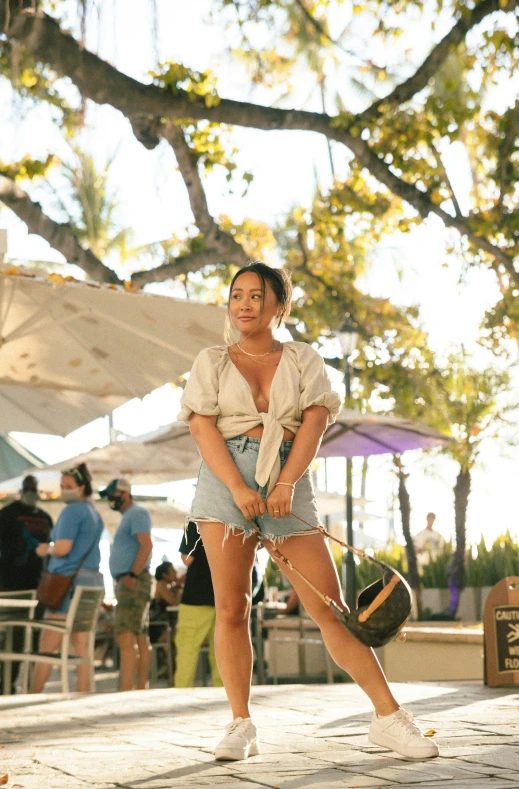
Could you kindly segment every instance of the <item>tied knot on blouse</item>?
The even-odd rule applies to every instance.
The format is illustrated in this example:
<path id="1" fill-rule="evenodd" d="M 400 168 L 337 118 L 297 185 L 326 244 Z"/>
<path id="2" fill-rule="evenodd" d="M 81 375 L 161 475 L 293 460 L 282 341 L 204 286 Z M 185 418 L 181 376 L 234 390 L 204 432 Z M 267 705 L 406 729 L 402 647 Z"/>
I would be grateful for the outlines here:
<path id="1" fill-rule="evenodd" d="M 302 411 L 314 405 L 323 406 L 329 410 L 328 425 L 333 423 L 340 409 L 341 403 L 339 396 L 334 392 L 322 357 L 308 344 L 296 342 L 286 342 L 271 385 L 268 412 L 258 412 L 249 384 L 230 358 L 227 346 L 217 346 L 201 351 L 196 358 L 181 399 L 181 411 L 178 415 L 178 420 L 188 423 L 192 413 L 207 416 L 217 416 L 216 427 L 226 440 L 245 433 L 260 424 L 264 427 L 258 458 L 255 478 L 260 487 L 268 486 L 269 494 L 274 487 L 280 474 L 280 449 L 285 428 L 296 434 L 302 422 Z"/>

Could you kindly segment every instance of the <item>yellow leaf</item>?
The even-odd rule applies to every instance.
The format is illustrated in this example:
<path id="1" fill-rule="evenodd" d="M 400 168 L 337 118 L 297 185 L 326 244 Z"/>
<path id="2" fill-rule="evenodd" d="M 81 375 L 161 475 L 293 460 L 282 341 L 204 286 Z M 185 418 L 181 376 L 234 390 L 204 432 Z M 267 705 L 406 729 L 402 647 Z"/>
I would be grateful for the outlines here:
<path id="1" fill-rule="evenodd" d="M 437 730 L 431 729 L 424 733 L 425 738 L 426 737 L 431 737 L 435 735 Z"/>
<path id="2" fill-rule="evenodd" d="M 65 278 L 61 275 L 57 273 L 51 273 L 47 278 L 48 282 L 53 282 L 59 284 L 64 284 L 65 280 Z"/>

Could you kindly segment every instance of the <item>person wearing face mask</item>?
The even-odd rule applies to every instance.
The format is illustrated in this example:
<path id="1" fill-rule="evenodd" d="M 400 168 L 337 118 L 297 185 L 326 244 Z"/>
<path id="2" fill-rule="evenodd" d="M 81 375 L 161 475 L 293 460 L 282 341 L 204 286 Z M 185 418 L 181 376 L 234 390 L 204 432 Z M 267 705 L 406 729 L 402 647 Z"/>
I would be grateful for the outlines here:
<path id="1" fill-rule="evenodd" d="M 35 590 L 40 582 L 43 568 L 43 559 L 36 554 L 35 549 L 39 544 L 48 542 L 53 524 L 51 517 L 42 509 L 36 506 L 39 498 L 38 491 L 38 481 L 32 474 L 23 479 L 19 499 L 0 510 L 0 591 Z M 24 643 L 24 628 L 13 628 L 13 651 L 22 652 Z M 12 663 L 11 692 L 14 692 L 21 663 Z M 38 634 L 35 634 L 35 648 L 37 649 Z M 36 616 L 43 613 L 37 609 Z"/>
<path id="2" fill-rule="evenodd" d="M 66 505 L 60 514 L 51 535 L 51 542 L 41 544 L 35 549 L 39 557 L 49 557 L 47 568 L 49 572 L 73 577 L 84 556 L 84 560 L 76 576 L 73 587 L 57 610 L 45 609 L 45 618 L 54 619 L 65 619 L 70 605 L 75 586 L 104 587 L 103 575 L 99 572 L 100 560 L 100 541 L 104 526 L 102 519 L 90 500 L 93 491 L 91 477 L 86 464 L 82 463 L 76 467 L 63 471 L 60 484 L 62 500 Z M 40 653 L 54 653 L 60 647 L 62 635 L 53 631 L 43 629 L 40 644 Z M 33 681 L 33 692 L 38 693 L 42 691 L 52 669 L 50 665 L 36 664 Z M 88 632 L 72 633 L 71 640 L 76 656 L 86 656 L 88 647 Z M 77 692 L 88 692 L 89 680 L 87 663 L 77 666 Z"/>
<path id="3" fill-rule="evenodd" d="M 110 570 L 115 582 L 115 594 L 118 602 L 115 611 L 115 630 L 120 651 L 120 690 L 145 689 L 148 685 L 151 656 L 151 647 L 149 637 L 149 611 L 151 591 L 151 577 L 149 569 L 152 550 L 151 521 L 148 512 L 142 507 L 135 504 L 131 494 L 131 485 L 126 479 L 113 479 L 105 490 L 98 492 L 102 498 L 106 497 L 112 509 L 122 513 L 121 522 L 114 537 L 110 558 Z"/>

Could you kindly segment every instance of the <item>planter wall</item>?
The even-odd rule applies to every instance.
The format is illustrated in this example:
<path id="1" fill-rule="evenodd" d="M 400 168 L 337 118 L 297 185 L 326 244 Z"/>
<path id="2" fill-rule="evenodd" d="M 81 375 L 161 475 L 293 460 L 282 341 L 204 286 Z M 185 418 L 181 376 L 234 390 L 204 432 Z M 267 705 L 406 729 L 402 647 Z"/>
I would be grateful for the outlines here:
<path id="1" fill-rule="evenodd" d="M 461 592 L 457 615 L 457 618 L 462 621 L 481 621 L 483 616 L 484 605 L 487 595 L 492 587 L 467 587 Z M 450 591 L 447 589 L 432 588 L 422 589 L 422 605 L 424 609 L 428 608 L 434 614 L 440 613 L 448 609 L 450 601 Z"/>

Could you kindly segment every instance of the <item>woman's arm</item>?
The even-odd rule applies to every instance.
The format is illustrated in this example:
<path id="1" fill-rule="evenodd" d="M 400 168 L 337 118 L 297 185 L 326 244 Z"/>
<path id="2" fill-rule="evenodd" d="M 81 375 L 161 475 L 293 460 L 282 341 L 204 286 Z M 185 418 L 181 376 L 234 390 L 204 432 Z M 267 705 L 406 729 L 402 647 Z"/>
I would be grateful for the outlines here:
<path id="1" fill-rule="evenodd" d="M 35 550 L 38 556 L 43 557 L 48 556 L 63 557 L 69 554 L 73 545 L 73 540 L 67 539 L 58 539 L 53 545 L 50 543 L 40 543 Z"/>
<path id="2" fill-rule="evenodd" d="M 177 596 L 171 590 L 168 584 L 163 580 L 158 581 L 155 595 L 155 599 L 161 599 L 165 601 L 168 605 L 176 605 L 178 601 L 177 600 Z"/>
<path id="3" fill-rule="evenodd" d="M 204 462 L 212 472 L 230 491 L 236 504 L 247 519 L 261 515 L 265 512 L 265 505 L 260 494 L 247 486 L 231 456 L 223 437 L 216 427 L 217 416 L 205 416 L 193 413 L 189 421 L 190 431 L 198 447 Z"/>
<path id="4" fill-rule="evenodd" d="M 315 457 L 317 453 L 328 422 L 328 408 L 315 405 L 303 410 L 301 426 L 298 430 L 287 460 L 277 482 L 295 484 L 306 471 Z M 266 501 L 269 514 L 275 517 L 282 517 L 291 513 L 294 490 L 289 485 L 283 484 L 276 487 Z"/>

